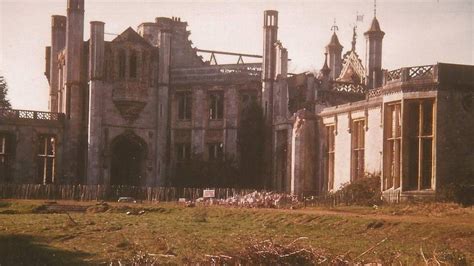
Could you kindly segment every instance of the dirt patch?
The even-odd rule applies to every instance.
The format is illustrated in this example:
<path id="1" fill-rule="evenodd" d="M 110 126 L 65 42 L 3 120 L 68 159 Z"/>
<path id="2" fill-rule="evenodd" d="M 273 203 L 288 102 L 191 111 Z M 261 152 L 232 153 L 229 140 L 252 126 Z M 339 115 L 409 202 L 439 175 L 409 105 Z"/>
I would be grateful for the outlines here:
<path id="1" fill-rule="evenodd" d="M 95 205 L 87 207 L 86 212 L 89 213 L 103 213 L 107 211 L 111 208 L 110 205 L 104 202 L 102 202 Z"/>
<path id="2" fill-rule="evenodd" d="M 383 227 L 385 223 L 385 221 L 381 220 L 377 221 L 370 222 L 368 225 L 367 223 L 367 229 L 378 229 Z"/>

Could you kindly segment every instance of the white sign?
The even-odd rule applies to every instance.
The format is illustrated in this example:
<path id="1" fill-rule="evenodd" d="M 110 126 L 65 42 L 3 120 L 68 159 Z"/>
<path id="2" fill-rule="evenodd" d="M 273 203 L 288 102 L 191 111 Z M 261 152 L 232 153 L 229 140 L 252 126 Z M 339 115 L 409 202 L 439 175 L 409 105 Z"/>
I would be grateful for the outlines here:
<path id="1" fill-rule="evenodd" d="M 215 196 L 215 191 L 214 189 L 210 190 L 211 189 L 207 190 L 204 190 L 203 193 L 203 197 L 206 198 L 214 198 Z"/>

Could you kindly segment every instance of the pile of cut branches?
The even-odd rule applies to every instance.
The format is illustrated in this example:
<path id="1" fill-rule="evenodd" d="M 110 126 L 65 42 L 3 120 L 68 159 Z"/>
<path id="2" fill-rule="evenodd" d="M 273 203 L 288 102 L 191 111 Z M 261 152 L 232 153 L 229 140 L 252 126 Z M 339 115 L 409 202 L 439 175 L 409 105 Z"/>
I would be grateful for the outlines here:
<path id="1" fill-rule="evenodd" d="M 276 243 L 272 240 L 257 241 L 253 240 L 241 253 L 236 256 L 220 255 L 206 255 L 209 263 L 216 264 L 239 264 L 264 265 L 301 265 L 324 264 L 348 265 L 349 261 L 343 256 L 338 256 L 334 258 L 327 256 L 320 250 L 316 250 L 310 246 L 303 246 L 300 242 L 308 238 L 304 237 L 299 237 L 290 243 L 285 245 Z"/>

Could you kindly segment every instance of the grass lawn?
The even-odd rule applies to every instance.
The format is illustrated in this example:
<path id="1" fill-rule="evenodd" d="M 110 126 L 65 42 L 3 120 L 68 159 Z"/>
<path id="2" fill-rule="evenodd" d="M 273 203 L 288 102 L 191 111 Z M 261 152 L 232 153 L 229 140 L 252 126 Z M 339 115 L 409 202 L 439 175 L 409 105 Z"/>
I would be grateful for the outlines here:
<path id="1" fill-rule="evenodd" d="M 382 206 L 376 209 L 365 207 L 309 208 L 293 210 L 267 209 L 252 209 L 216 206 L 200 206 L 192 208 L 170 203 L 140 204 L 126 204 L 110 203 L 105 207 L 101 205 L 94 206 L 95 202 L 56 202 L 57 209 L 45 207 L 45 201 L 2 200 L 0 204 L 0 265 L 65 264 L 107 264 L 120 261 L 129 262 L 138 259 L 177 264 L 211 261 L 209 255 L 224 255 L 234 258 L 246 253 L 253 244 L 266 240 L 285 247 L 298 238 L 295 249 L 310 248 L 331 259 L 340 256 L 349 261 L 416 264 L 426 261 L 454 264 L 468 264 L 474 262 L 474 209 L 468 208 L 464 209 L 452 204 L 434 204 Z M 126 211 L 136 212 L 145 210 L 144 215 L 127 215 Z"/>

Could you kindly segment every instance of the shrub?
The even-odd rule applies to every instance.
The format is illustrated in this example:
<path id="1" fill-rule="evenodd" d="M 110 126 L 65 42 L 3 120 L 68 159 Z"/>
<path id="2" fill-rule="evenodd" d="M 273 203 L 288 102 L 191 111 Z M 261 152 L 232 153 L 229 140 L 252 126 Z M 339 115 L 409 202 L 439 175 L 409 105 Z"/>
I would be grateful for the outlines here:
<path id="1" fill-rule="evenodd" d="M 366 174 L 365 177 L 348 184 L 344 185 L 341 190 L 336 192 L 336 196 L 341 196 L 348 205 L 364 205 L 371 206 L 382 203 L 382 197 L 380 183 L 380 176 L 373 174 Z"/>
<path id="2" fill-rule="evenodd" d="M 443 188 L 438 190 L 437 196 L 437 200 L 440 201 L 454 202 L 460 204 L 464 207 L 469 207 L 474 205 L 474 184 L 467 183 L 461 182 L 463 183 L 451 183 L 447 185 Z"/>

